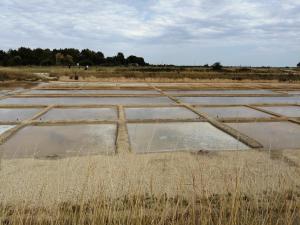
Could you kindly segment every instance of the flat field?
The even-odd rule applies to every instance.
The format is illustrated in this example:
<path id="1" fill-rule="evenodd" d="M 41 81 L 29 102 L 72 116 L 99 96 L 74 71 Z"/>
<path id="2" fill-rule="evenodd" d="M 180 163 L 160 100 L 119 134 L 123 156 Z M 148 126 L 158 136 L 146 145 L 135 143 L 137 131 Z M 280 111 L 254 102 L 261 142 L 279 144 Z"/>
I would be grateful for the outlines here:
<path id="1" fill-rule="evenodd" d="M 147 79 L 122 82 L 89 81 L 85 80 L 75 81 L 66 76 L 59 76 L 59 81 L 34 83 L 26 82 L 20 87 L 10 86 L 0 88 L 0 140 L 1 144 L 0 191 L 0 219 L 3 224 L 231 224 L 255 225 L 260 224 L 280 224 L 295 225 L 300 223 L 300 83 L 279 82 L 215 81 L 159 82 Z"/>

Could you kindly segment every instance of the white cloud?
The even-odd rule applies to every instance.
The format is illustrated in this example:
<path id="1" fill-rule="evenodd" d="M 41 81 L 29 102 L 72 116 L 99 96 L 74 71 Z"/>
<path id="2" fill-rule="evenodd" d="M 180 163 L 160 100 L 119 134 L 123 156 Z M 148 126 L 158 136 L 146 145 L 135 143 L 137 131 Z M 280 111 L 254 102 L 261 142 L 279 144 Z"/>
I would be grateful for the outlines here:
<path id="1" fill-rule="evenodd" d="M 2 32 L 0 38 L 1 48 L 17 47 L 21 44 L 33 47 L 90 47 L 99 48 L 99 46 L 111 46 L 111 49 L 122 46 L 127 49 L 137 45 L 141 48 L 148 46 L 157 46 L 166 45 L 175 47 L 179 44 L 189 43 L 199 46 L 230 46 L 253 45 L 257 48 L 263 49 L 266 44 L 275 46 L 284 43 L 289 48 L 295 48 L 299 45 L 300 29 L 300 3 L 293 0 L 268 0 L 264 1 L 252 0 L 148 0 L 141 1 L 137 0 L 70 0 L 66 1 L 54 0 L 0 0 L 1 17 L 0 28 Z"/>

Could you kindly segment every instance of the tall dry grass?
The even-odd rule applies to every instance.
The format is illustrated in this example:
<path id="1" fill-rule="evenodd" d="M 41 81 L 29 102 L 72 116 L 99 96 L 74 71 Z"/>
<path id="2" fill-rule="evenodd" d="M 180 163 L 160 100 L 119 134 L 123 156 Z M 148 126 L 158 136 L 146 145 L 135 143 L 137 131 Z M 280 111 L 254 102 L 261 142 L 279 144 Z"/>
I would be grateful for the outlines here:
<path id="1" fill-rule="evenodd" d="M 73 67 L 70 69 L 67 67 L 57 67 L 59 66 L 45 67 L 34 66 L 32 67 L 0 67 L 0 80 L 38 80 L 42 78 L 33 74 L 36 73 L 47 73 L 51 76 L 60 79 L 65 79 L 74 75 L 75 73 L 79 75 L 80 79 L 88 79 L 92 77 L 94 79 L 136 79 L 140 80 L 147 79 L 154 79 L 159 81 L 162 79 L 171 79 L 175 80 L 188 79 L 194 80 L 199 79 L 199 80 L 212 79 L 224 79 L 240 81 L 241 80 L 266 80 L 289 81 L 300 81 L 299 71 L 293 68 L 285 69 L 287 68 L 250 68 L 228 67 L 220 71 L 215 71 L 210 68 L 196 67 L 174 67 L 176 66 L 164 67 L 151 66 L 145 67 L 99 67 L 95 66 L 86 71 L 83 67 L 81 68 Z"/>
<path id="2" fill-rule="evenodd" d="M 26 203 L 15 206 L 11 205 L 1 206 L 1 213 L 2 223 L 7 224 L 221 224 L 244 224 L 248 225 L 269 224 L 299 224 L 299 208 L 295 199 L 295 195 L 292 191 L 283 193 L 265 193 L 264 196 L 258 197 L 247 194 L 242 194 L 237 191 L 236 193 L 228 193 L 227 195 L 195 196 L 191 199 L 187 199 L 181 196 L 173 197 L 169 197 L 166 195 L 154 196 L 148 195 L 132 196 L 128 196 L 115 200 L 102 196 L 89 202 L 76 204 L 65 202 L 50 208 L 44 207 L 34 207 L 26 205 Z"/>
<path id="3" fill-rule="evenodd" d="M 30 159 L 23 159 L 3 160 L 0 175 L 0 216 L 2 224 L 210 224 L 251 225 L 268 224 L 293 225 L 300 224 L 299 203 L 299 168 L 269 154 L 264 152 L 249 151 L 247 152 L 227 152 L 191 154 L 187 153 L 175 153 L 140 155 L 96 156 L 64 159 L 55 161 L 42 161 Z"/>

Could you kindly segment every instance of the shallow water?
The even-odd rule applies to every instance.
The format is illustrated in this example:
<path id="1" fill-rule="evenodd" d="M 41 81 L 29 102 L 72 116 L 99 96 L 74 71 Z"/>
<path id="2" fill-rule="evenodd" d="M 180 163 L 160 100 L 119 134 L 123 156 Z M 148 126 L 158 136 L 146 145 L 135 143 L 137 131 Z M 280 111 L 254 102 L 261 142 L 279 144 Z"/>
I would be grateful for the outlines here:
<path id="1" fill-rule="evenodd" d="M 84 95 L 101 94 L 115 94 L 113 95 L 121 94 L 119 95 L 125 94 L 129 95 L 131 94 L 135 95 L 136 94 L 142 95 L 151 94 L 158 94 L 160 93 L 154 90 L 111 90 L 105 89 L 107 90 L 102 89 L 104 90 L 32 90 L 24 94 L 42 94 L 46 95 L 65 94 L 80 94 Z"/>
<path id="2" fill-rule="evenodd" d="M 26 120 L 24 119 L 29 119 L 42 110 L 43 109 L 37 108 L 0 108 L 0 121 L 10 121 L 12 122 Z"/>
<path id="3" fill-rule="evenodd" d="M 49 105 L 53 104 L 60 105 L 93 104 L 117 105 L 122 104 L 128 104 L 132 105 L 143 104 L 169 104 L 173 103 L 169 98 L 165 97 L 58 97 L 54 98 L 42 97 L 36 97 L 32 98 L 9 98 L 1 100 L 0 104 L 7 104 L 24 105 L 28 104 L 29 105 Z"/>
<path id="4" fill-rule="evenodd" d="M 203 112 L 206 113 L 211 116 L 218 118 L 267 118 L 272 117 L 271 115 L 246 107 L 241 106 L 237 106 L 235 107 L 196 107 L 196 108 L 199 112 Z"/>
<path id="5" fill-rule="evenodd" d="M 116 83 L 108 82 L 71 82 L 55 81 L 57 82 L 43 83 L 39 84 L 39 87 L 66 87 L 70 88 L 75 87 L 73 88 L 82 87 L 88 87 L 93 86 L 97 87 L 108 86 L 114 87 L 112 86 L 117 86 L 117 84 Z"/>
<path id="6" fill-rule="evenodd" d="M 126 118 L 130 120 L 141 119 L 195 119 L 200 117 L 196 114 L 182 107 L 162 107 L 160 108 L 125 108 Z"/>
<path id="7" fill-rule="evenodd" d="M 260 142 L 267 149 L 300 149 L 300 125 L 288 122 L 258 122 L 256 123 L 228 123 L 228 125 L 247 135 Z"/>
<path id="8" fill-rule="evenodd" d="M 115 151 L 116 125 L 102 124 L 104 125 L 75 125 L 53 126 L 30 126 L 23 128 L 5 142 L 0 148 L 3 153 L 4 158 L 29 158 L 34 157 L 41 158 L 54 157 L 77 156 L 93 154 L 113 154 Z"/>
<path id="9" fill-rule="evenodd" d="M 296 90 L 292 91 L 286 91 L 287 93 L 293 95 L 293 94 L 296 95 L 300 95 L 300 90 Z"/>
<path id="10" fill-rule="evenodd" d="M 148 85 L 147 83 L 129 82 L 116 82 L 118 83 L 112 82 L 51 82 L 49 83 L 43 83 L 38 86 L 43 87 L 66 87 L 70 88 L 75 87 L 109 87 L 126 86 L 133 86 L 148 87 Z"/>
<path id="11" fill-rule="evenodd" d="M 43 121 L 66 120 L 117 120 L 118 117 L 116 109 L 110 108 L 54 108 L 49 111 L 38 119 Z"/>
<path id="12" fill-rule="evenodd" d="M 273 92 L 270 90 L 263 90 L 259 89 L 257 90 L 179 90 L 165 91 L 166 93 L 173 94 L 237 94 L 235 95 L 242 94 L 279 94 L 274 92 Z"/>
<path id="13" fill-rule="evenodd" d="M 271 106 L 269 107 L 259 107 L 259 108 L 273 112 L 284 116 L 291 117 L 300 117 L 300 107 L 296 106 Z"/>
<path id="14" fill-rule="evenodd" d="M 300 103 L 300 96 L 293 96 L 289 97 L 176 97 L 181 101 L 187 103 L 194 104 L 215 105 L 231 105 L 250 104 L 272 104 L 276 103 L 283 104 L 296 104 Z"/>
<path id="15" fill-rule="evenodd" d="M 250 149 L 248 147 L 232 137 L 209 124 L 205 122 L 176 122 L 174 123 L 154 123 L 140 124 L 132 123 L 128 124 L 128 128 L 130 140 L 133 151 L 138 153 L 153 152 L 176 151 L 188 151 L 211 150 L 239 150 Z"/>

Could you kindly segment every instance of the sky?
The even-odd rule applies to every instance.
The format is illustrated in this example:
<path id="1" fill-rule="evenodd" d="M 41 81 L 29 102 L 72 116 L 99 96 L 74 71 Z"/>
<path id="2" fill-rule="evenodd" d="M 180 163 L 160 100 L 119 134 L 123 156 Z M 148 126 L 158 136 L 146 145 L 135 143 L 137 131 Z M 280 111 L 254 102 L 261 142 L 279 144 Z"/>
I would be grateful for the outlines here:
<path id="1" fill-rule="evenodd" d="M 81 49 L 88 48 L 101 51 L 107 56 L 115 55 L 119 52 L 123 52 L 126 56 L 133 54 L 144 57 L 148 63 L 158 64 L 195 65 L 211 64 L 219 60 L 223 65 L 248 66 L 295 66 L 300 60 L 300 0 L 125 0 L 4 0 L 0 0 L 0 49 L 6 50 L 23 46 L 34 48 L 76 48 Z"/>

